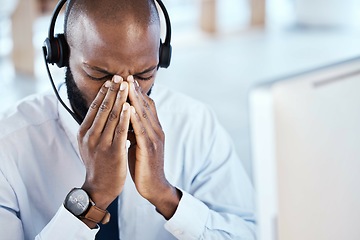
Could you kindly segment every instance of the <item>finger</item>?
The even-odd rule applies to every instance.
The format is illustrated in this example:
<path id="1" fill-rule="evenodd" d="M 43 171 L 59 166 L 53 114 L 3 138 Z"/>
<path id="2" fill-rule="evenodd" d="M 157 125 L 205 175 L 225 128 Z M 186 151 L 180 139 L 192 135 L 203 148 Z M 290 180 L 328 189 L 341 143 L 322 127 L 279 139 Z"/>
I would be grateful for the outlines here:
<path id="1" fill-rule="evenodd" d="M 136 146 L 140 148 L 141 149 L 142 147 L 146 149 L 149 144 L 148 143 L 150 142 L 149 135 L 141 120 L 139 115 L 138 115 L 134 106 L 130 106 L 130 120 L 133 126 L 135 136 L 136 140 Z"/>
<path id="2" fill-rule="evenodd" d="M 147 101 L 150 108 L 150 110 L 152 113 L 152 115 L 156 121 L 156 122 L 160 127 L 162 129 L 160 121 L 158 117 L 156 106 L 156 105 L 153 99 L 152 99 L 147 95 L 143 95 L 143 96 L 146 100 Z"/>
<path id="3" fill-rule="evenodd" d="M 80 128 L 86 131 L 90 128 L 98 111 L 99 107 L 103 100 L 108 90 L 108 88 L 110 85 L 110 81 L 106 81 L 101 87 L 95 98 L 91 104 Z"/>
<path id="4" fill-rule="evenodd" d="M 114 136 L 116 127 L 117 127 L 122 111 L 123 106 L 126 101 L 128 94 L 128 83 L 124 81 L 122 81 L 118 92 L 116 96 L 115 102 L 109 114 L 109 116 L 107 120 L 106 125 L 102 134 L 102 136 L 103 140 L 109 143 L 113 141 Z"/>
<path id="5" fill-rule="evenodd" d="M 155 133 L 155 129 L 159 128 L 159 126 L 152 112 L 149 104 L 144 97 L 139 86 L 136 81 L 132 81 L 132 78 L 130 78 L 129 85 L 130 90 L 129 91 L 129 96 L 132 106 L 134 106 L 138 115 L 140 120 L 150 136 L 151 138 Z"/>
<path id="6" fill-rule="evenodd" d="M 126 148 L 127 134 L 129 126 L 130 120 L 130 106 L 128 102 L 123 103 L 119 121 L 116 127 L 116 129 L 114 135 L 113 145 L 117 151 L 119 151 L 123 150 L 125 155 L 126 151 Z"/>
<path id="7" fill-rule="evenodd" d="M 110 86 L 109 86 L 106 94 L 98 109 L 97 113 L 94 119 L 93 123 L 91 127 L 94 134 L 96 135 L 100 135 L 103 131 L 107 121 L 110 113 L 113 107 L 119 88 L 119 83 L 123 80 L 122 77 L 115 75 L 110 83 Z"/>
<path id="8" fill-rule="evenodd" d="M 152 138 L 152 136 L 149 137 L 154 140 L 159 140 L 164 141 L 165 136 L 160 122 L 158 116 L 154 100 L 150 98 L 147 94 L 142 94 L 140 88 L 137 91 L 139 92 L 138 96 L 141 96 L 143 104 L 144 109 L 146 109 L 146 116 L 151 116 L 150 122 L 151 126 L 151 131 L 148 130 L 148 132 L 154 133 L 156 136 L 156 138 Z M 135 80 L 135 86 L 139 86 L 139 84 L 136 84 L 138 82 Z M 144 117 L 144 112 L 142 112 L 143 114 L 142 116 Z"/>

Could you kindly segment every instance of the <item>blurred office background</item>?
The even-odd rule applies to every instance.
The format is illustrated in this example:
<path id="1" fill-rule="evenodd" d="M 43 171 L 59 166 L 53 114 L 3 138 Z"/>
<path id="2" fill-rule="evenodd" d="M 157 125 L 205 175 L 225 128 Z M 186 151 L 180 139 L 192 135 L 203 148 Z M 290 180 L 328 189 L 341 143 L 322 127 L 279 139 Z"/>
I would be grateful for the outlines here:
<path id="1" fill-rule="evenodd" d="M 251 178 L 253 169 L 251 164 L 247 96 L 249 89 L 256 84 L 350 58 L 360 55 L 360 1 L 354 0 L 163 0 L 168 9 L 172 22 L 172 38 L 173 54 L 172 63 L 169 69 L 161 69 L 157 81 L 175 90 L 181 91 L 204 102 L 214 109 L 219 119 L 233 139 L 237 150 Z M 42 44 L 47 35 L 51 12 L 57 1 L 51 0 L 0 0 L 0 113 L 23 97 L 50 88 L 41 50 Z M 58 82 L 63 80 L 63 70 L 51 67 L 54 77 Z M 62 32 L 62 17 L 60 17 L 55 32 Z"/>

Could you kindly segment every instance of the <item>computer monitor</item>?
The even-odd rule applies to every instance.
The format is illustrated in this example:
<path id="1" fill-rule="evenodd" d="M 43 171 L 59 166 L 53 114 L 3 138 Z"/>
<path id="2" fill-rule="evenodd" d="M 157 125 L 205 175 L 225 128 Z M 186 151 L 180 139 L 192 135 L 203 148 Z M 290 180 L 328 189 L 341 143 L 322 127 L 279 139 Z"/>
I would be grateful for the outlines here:
<path id="1" fill-rule="evenodd" d="M 252 156 L 254 171 L 254 180 L 257 196 L 258 240 L 337 240 L 341 239 L 352 240 L 360 239 L 360 57 L 359 57 L 256 86 L 250 91 L 249 98 Z"/>

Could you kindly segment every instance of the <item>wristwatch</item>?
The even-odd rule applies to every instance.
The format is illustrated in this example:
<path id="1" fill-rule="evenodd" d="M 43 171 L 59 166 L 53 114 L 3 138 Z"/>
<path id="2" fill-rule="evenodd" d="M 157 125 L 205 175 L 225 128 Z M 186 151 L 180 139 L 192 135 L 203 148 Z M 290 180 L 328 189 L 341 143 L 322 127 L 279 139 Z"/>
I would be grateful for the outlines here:
<path id="1" fill-rule="evenodd" d="M 100 223 L 105 224 L 109 222 L 110 218 L 110 214 L 107 210 L 103 210 L 97 207 L 94 203 L 89 196 L 86 191 L 81 188 L 73 188 L 67 195 L 64 202 L 64 207 L 73 214 L 77 217 L 89 220 L 96 223 Z"/>

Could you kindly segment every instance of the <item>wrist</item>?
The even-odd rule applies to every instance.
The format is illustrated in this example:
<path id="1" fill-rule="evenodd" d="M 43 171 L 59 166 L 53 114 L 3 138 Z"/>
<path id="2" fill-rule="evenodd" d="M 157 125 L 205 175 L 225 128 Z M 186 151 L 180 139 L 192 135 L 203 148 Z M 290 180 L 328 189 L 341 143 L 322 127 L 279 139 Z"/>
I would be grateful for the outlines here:
<path id="1" fill-rule="evenodd" d="M 161 198 L 157 198 L 159 199 L 153 201 L 152 203 L 156 208 L 157 211 L 164 216 L 165 219 L 168 220 L 174 215 L 179 204 L 180 200 L 182 196 L 182 192 L 174 186 L 170 186 L 161 194 Z"/>
<path id="2" fill-rule="evenodd" d="M 89 186 L 85 184 L 80 188 L 84 189 L 92 200 L 96 205 L 98 208 L 106 210 L 111 203 L 116 197 L 117 196 L 113 197 L 110 194 L 102 192 L 93 188 L 89 187 Z"/>
<path id="3" fill-rule="evenodd" d="M 110 214 L 106 210 L 99 207 L 95 203 L 84 189 L 80 188 L 73 188 L 67 195 L 64 201 L 64 207 L 75 216 L 81 220 L 87 225 L 91 228 L 93 228 L 99 223 L 105 224 L 109 222 L 110 218 Z"/>

